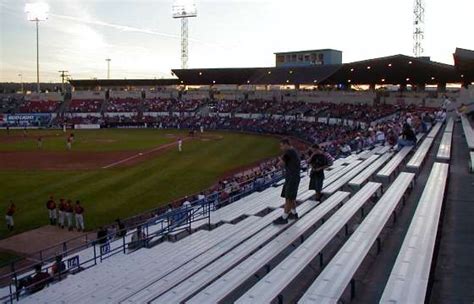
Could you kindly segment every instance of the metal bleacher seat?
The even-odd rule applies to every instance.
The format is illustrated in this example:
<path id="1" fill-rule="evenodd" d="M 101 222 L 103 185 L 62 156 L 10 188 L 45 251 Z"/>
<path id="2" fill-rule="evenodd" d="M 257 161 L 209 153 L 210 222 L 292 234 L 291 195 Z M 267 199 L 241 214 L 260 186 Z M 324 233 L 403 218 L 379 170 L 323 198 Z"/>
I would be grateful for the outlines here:
<path id="1" fill-rule="evenodd" d="M 393 156 L 393 152 L 389 152 L 382 155 L 369 166 L 366 168 L 351 180 L 348 184 L 348 185 L 354 189 L 358 189 L 367 181 L 368 181 L 371 176 L 384 164 Z"/>
<path id="2" fill-rule="evenodd" d="M 436 157 L 439 160 L 449 160 L 451 156 L 452 134 L 453 135 L 451 132 L 444 132 Z"/>
<path id="3" fill-rule="evenodd" d="M 381 187 L 381 183 L 374 183 L 370 182 L 363 187 L 317 230 L 279 264 L 241 297 L 236 303 L 269 303 L 278 296 L 283 299 L 282 292 L 323 250 L 326 246 L 348 222 L 356 213 L 372 196 L 378 192 Z"/>
<path id="4" fill-rule="evenodd" d="M 390 178 L 395 172 L 399 167 L 405 158 L 410 152 L 413 148 L 413 146 L 407 146 L 402 148 L 399 152 L 395 154 L 389 162 L 378 172 L 376 176 L 381 179 L 385 181 L 390 180 Z"/>
<path id="5" fill-rule="evenodd" d="M 287 228 L 287 231 L 296 231 L 292 236 L 293 241 L 304 234 L 313 225 L 323 218 L 340 203 L 341 199 L 338 199 L 334 199 L 327 204 L 316 206 L 316 202 L 312 201 L 307 201 L 297 208 L 300 219 L 288 228 L 288 225 L 281 226 L 269 225 L 251 238 L 246 241 L 223 256 L 215 260 L 210 264 L 196 272 L 196 268 L 200 266 L 196 263 L 188 267 L 185 266 L 177 271 L 183 272 L 181 283 L 170 289 L 161 295 L 154 288 L 155 296 L 152 303 L 176 303 L 184 301 L 195 292 L 219 276 L 227 270 L 230 269 L 251 254 L 277 234 Z M 346 195 L 340 196 L 345 197 Z"/>
<path id="6" fill-rule="evenodd" d="M 442 206 L 449 172 L 449 165 L 442 163 L 434 163 L 429 177 L 406 235 L 380 301 L 380 303 L 424 303 L 430 272 Z"/>
<path id="7" fill-rule="evenodd" d="M 261 229 L 263 225 L 267 225 L 270 219 L 264 220 L 258 217 L 249 217 L 235 225 L 223 225 L 212 231 L 202 231 L 175 243 L 163 243 L 150 249 L 143 249 L 128 255 L 119 255 L 113 259 L 106 260 L 95 267 L 70 277 L 65 280 L 55 284 L 40 292 L 24 299 L 25 303 L 47 303 L 56 302 L 74 303 L 85 302 L 90 303 L 111 302 L 112 298 L 127 295 L 146 286 L 147 282 L 154 281 L 156 277 L 162 275 L 180 267 L 196 257 L 207 252 L 212 248 L 227 241 L 230 235 L 245 236 Z M 103 283 L 106 279 L 115 281 L 104 289 Z M 131 276 L 136 278 L 130 281 Z"/>
<path id="8" fill-rule="evenodd" d="M 474 171 L 474 152 L 470 152 L 469 168 L 470 172 L 473 173 Z"/>
<path id="9" fill-rule="evenodd" d="M 350 164 L 346 166 L 342 166 L 338 169 L 334 169 L 332 170 L 337 170 L 334 172 L 331 170 L 326 176 L 324 180 L 323 187 L 324 190 L 326 188 L 343 176 L 354 169 L 355 168 L 363 161 L 359 160 L 353 160 Z M 299 201 L 304 201 L 311 198 L 315 193 L 314 190 L 309 190 L 307 186 L 304 191 L 300 192 L 296 199 Z"/>
<path id="10" fill-rule="evenodd" d="M 386 153 L 392 148 L 389 146 L 381 146 L 381 148 L 376 152 L 374 153 L 377 154 L 381 155 Z"/>
<path id="11" fill-rule="evenodd" d="M 174 252 L 186 251 L 189 248 L 193 248 L 192 254 L 199 254 L 205 252 L 208 248 L 223 240 L 230 233 L 234 233 L 243 226 L 226 224 L 213 231 L 200 231 L 187 238 L 185 242 L 181 241 L 174 243 L 165 242 L 148 250 L 140 250 L 128 255 L 117 255 L 115 259 L 106 260 L 99 264 L 95 267 L 67 278 L 67 279 L 59 282 L 40 292 L 23 299 L 22 302 L 29 303 L 49 303 L 72 297 L 78 297 L 74 294 L 71 294 L 71 290 L 85 295 L 89 295 L 88 287 L 92 284 L 92 286 L 98 286 L 107 277 L 110 279 L 120 275 L 119 272 L 116 276 L 114 271 L 121 271 L 121 276 L 126 272 L 129 265 L 133 265 L 140 270 L 146 269 L 152 265 L 167 259 L 168 255 Z M 244 224 L 249 224 L 256 221 L 256 218 L 248 218 Z M 184 254 L 177 259 L 177 263 L 186 260 L 186 255 Z"/>
<path id="12" fill-rule="evenodd" d="M 453 118 L 449 118 L 447 121 L 446 127 L 445 128 L 445 132 L 449 132 L 452 133 L 454 129 L 454 122 Z"/>
<path id="13" fill-rule="evenodd" d="M 470 150 L 474 150 L 474 131 L 466 115 L 462 115 L 461 118 L 464 134 L 468 147 Z"/>
<path id="14" fill-rule="evenodd" d="M 407 168 L 416 172 L 419 170 L 422 165 L 424 161 L 426 156 L 430 149 L 434 140 L 435 139 L 431 137 L 427 137 L 421 144 L 417 149 L 407 164 Z"/>
<path id="15" fill-rule="evenodd" d="M 428 134 L 427 137 L 434 138 L 435 138 L 442 126 L 442 123 L 441 122 L 437 122 L 432 128 Z"/>
<path id="16" fill-rule="evenodd" d="M 377 239 L 399 203 L 403 198 L 409 187 L 413 186 L 415 174 L 411 173 L 401 172 L 389 188 L 379 200 L 370 212 L 340 250 L 336 254 L 316 279 L 300 300 L 299 303 L 337 303 L 352 280 L 355 273 L 362 263 Z"/>
<path id="17" fill-rule="evenodd" d="M 353 178 L 363 170 L 370 165 L 379 158 L 379 155 L 373 155 L 361 162 L 358 166 L 351 170 L 341 177 L 322 190 L 322 193 L 327 194 L 331 194 L 340 189 L 345 185 Z"/>

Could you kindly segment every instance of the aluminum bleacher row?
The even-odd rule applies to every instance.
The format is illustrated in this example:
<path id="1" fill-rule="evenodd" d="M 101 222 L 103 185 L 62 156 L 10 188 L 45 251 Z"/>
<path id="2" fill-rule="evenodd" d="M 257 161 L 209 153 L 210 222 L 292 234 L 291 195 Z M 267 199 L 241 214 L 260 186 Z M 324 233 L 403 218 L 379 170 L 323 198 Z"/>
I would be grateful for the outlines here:
<path id="1" fill-rule="evenodd" d="M 438 123 L 418 148 L 407 147 L 396 153 L 392 152 L 389 147 L 379 147 L 337 160 L 326 172 L 323 191 L 327 196 L 321 203 L 313 200 L 314 191 L 308 189 L 309 177 L 304 174 L 301 180 L 298 199 L 299 219 L 280 226 L 273 225 L 272 221 L 281 215 L 283 202 L 280 196 L 282 185 L 277 185 L 243 198 L 212 213 L 209 228 L 204 221 L 193 223 L 191 233 L 174 242 L 165 241 L 151 248 L 145 248 L 104 261 L 93 268 L 71 275 L 39 292 L 21 299 L 25 303 L 213 303 L 221 302 L 254 303 L 268 303 L 272 301 L 311 303 L 337 303 L 353 285 L 354 275 L 375 244 L 380 249 L 382 231 L 412 188 L 416 177 L 414 173 L 402 172 L 408 155 L 414 151 L 409 163 L 416 163 L 416 170 L 420 169 L 441 127 Z M 413 265 L 418 265 L 417 259 L 425 258 L 416 276 L 403 278 L 403 284 L 409 284 L 413 294 L 425 294 L 427 288 L 416 280 L 427 279 L 433 248 L 440 208 L 448 175 L 447 164 L 435 164 L 422 196 L 405 241 L 386 287 L 383 299 L 390 301 L 400 293 L 400 272 L 396 269 L 403 268 L 407 258 L 411 257 Z M 299 278 L 316 261 L 322 270 L 296 295 L 293 289 Z M 419 236 L 420 226 L 428 241 L 416 248 L 417 256 L 410 256 L 410 245 Z M 422 227 L 423 218 L 430 220 L 430 227 Z M 436 208 L 429 208 L 430 202 L 436 203 Z"/>
<path id="2" fill-rule="evenodd" d="M 474 150 L 474 131 L 469 120 L 466 115 L 462 115 L 461 118 L 464 134 L 468 147 L 470 150 Z"/>

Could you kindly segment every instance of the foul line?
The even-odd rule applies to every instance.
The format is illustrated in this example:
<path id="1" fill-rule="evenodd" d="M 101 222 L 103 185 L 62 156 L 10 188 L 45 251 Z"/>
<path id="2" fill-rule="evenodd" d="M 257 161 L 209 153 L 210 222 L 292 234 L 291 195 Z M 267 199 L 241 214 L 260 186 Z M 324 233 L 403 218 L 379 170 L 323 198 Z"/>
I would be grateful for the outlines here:
<path id="1" fill-rule="evenodd" d="M 149 150 L 145 152 L 141 152 L 137 154 L 124 159 L 118 161 L 103 167 L 101 168 L 103 169 L 107 169 L 136 158 L 139 157 L 144 156 L 151 153 L 177 145 L 176 141 L 168 144 L 159 146 L 151 150 Z M 189 138 L 183 138 L 183 142 L 184 141 Z"/>

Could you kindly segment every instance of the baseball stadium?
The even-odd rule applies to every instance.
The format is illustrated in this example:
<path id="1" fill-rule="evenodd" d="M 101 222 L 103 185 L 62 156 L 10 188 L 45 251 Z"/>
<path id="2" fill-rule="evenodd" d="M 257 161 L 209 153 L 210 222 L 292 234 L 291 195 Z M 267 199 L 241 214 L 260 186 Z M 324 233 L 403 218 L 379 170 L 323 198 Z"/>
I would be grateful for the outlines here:
<path id="1" fill-rule="evenodd" d="M 187 1 L 139 1 L 128 11 L 131 1 L 43 2 L 0 2 L 1 27 L 0 130 L 0 203 L 4 225 L 0 225 L 0 303 L 474 303 L 473 227 L 474 203 L 474 54 L 472 41 L 446 39 L 449 51 L 425 37 L 425 2 L 416 0 L 408 5 L 413 55 L 401 47 L 380 50 L 380 40 L 366 57 L 356 56 L 357 44 L 344 44 L 344 50 L 307 48 L 294 42 L 282 52 L 266 54 L 274 64 L 254 64 L 259 55 L 245 56 L 247 45 L 228 44 L 243 55 L 218 57 L 224 38 L 215 43 L 203 41 L 226 27 L 236 35 L 247 34 L 276 50 L 283 45 L 273 41 L 266 25 L 278 26 L 278 20 L 255 13 L 261 9 L 277 16 L 281 3 L 231 2 L 232 11 L 215 4 Z M 172 62 L 173 68 L 157 68 L 136 56 L 130 65 L 100 52 L 100 36 L 129 57 L 152 49 L 160 55 L 158 62 Z M 152 23 L 166 31 L 167 23 L 180 21 L 180 35 L 150 30 L 146 19 L 152 8 L 172 10 L 172 19 Z M 237 28 L 223 21 L 231 16 L 244 16 L 248 9 L 248 25 Z M 80 43 L 81 53 L 68 57 L 76 36 L 92 40 Z M 319 41 L 297 36 L 296 40 L 338 45 L 343 36 Z M 98 63 L 91 59 L 98 53 L 107 77 L 95 77 Z M 59 48 L 51 35 L 57 30 L 67 33 Z M 289 10 L 285 16 L 297 23 L 306 24 Z M 140 41 L 140 35 L 149 35 L 158 42 Z M 179 55 L 168 52 L 169 44 L 179 47 Z M 471 2 L 454 0 L 468 9 Z M 379 39 L 404 40 L 396 35 Z M 215 16 L 218 27 L 206 19 Z M 445 3 L 440 9 L 448 9 L 455 4 Z M 438 57 L 428 57 L 429 50 Z"/>

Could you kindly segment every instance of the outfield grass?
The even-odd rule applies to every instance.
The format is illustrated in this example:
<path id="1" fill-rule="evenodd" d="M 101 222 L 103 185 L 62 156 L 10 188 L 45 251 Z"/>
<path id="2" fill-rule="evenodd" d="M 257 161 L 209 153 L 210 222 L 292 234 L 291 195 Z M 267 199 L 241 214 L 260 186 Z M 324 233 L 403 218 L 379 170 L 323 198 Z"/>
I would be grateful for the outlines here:
<path id="1" fill-rule="evenodd" d="M 226 172 L 278 154 L 278 141 L 274 138 L 242 134 L 222 133 L 212 133 L 223 135 L 222 140 L 184 142 L 183 152 L 179 153 L 173 149 L 166 152 L 155 158 L 128 168 L 102 169 L 87 171 L 0 171 L 0 199 L 2 210 L 6 211 L 8 200 L 13 199 L 17 206 L 17 213 L 15 217 L 15 234 L 47 224 L 48 220 L 45 203 L 49 195 L 53 194 L 56 198 L 62 197 L 82 201 L 86 211 L 85 215 L 86 229 L 90 230 L 111 222 L 118 217 L 123 218 L 163 205 L 172 200 L 189 194 L 198 192 L 212 185 Z M 83 133 L 83 140 L 88 140 L 87 134 L 94 138 L 99 135 L 108 140 L 112 135 L 129 139 L 156 137 L 157 143 L 162 138 L 167 139 L 162 134 L 177 133 L 173 131 L 132 130 L 107 130 L 98 132 Z M 1 224 L 0 239 L 10 235 L 5 226 Z M 143 147 L 151 143 L 142 143 L 137 140 L 137 145 Z M 132 147 L 125 139 L 124 142 L 125 149 Z M 155 141 L 151 146 L 157 146 Z M 97 148 L 91 146 L 91 151 Z"/>

